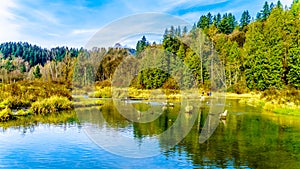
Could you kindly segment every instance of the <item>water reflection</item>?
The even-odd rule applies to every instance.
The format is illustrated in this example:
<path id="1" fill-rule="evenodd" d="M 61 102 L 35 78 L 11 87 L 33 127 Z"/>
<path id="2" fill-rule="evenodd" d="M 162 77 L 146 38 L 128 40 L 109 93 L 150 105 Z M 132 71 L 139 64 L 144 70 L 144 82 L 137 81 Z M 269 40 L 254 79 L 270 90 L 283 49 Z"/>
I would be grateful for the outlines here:
<path id="1" fill-rule="evenodd" d="M 24 166 L 45 165 L 47 161 L 56 159 L 60 162 L 55 164 L 60 166 L 65 162 L 67 168 L 71 164 L 70 160 L 97 161 L 88 165 L 90 168 L 97 167 L 107 167 L 129 164 L 134 162 L 134 166 L 142 167 L 147 165 L 151 167 L 176 168 L 178 163 L 185 167 L 200 168 L 210 167 L 215 168 L 300 168 L 300 128 L 299 117 L 285 116 L 264 112 L 259 109 L 239 104 L 237 100 L 227 100 L 226 107 L 229 113 L 225 122 L 218 121 L 219 125 L 208 140 L 203 143 L 199 143 L 199 137 L 205 128 L 205 124 L 210 118 L 210 105 L 205 104 L 200 106 L 191 113 L 184 113 L 180 116 L 180 110 L 182 106 L 178 103 L 174 103 L 174 107 L 165 109 L 160 113 L 141 114 L 141 118 L 154 120 L 146 123 L 132 122 L 119 113 L 111 100 L 107 100 L 101 108 L 97 107 L 91 108 L 77 109 L 77 114 L 65 113 L 59 115 L 20 120 L 13 122 L 0 124 L 3 131 L 0 135 L 1 139 L 0 148 L 0 165 L 13 166 L 13 160 L 22 162 L 22 160 L 29 161 L 37 158 L 48 158 L 41 164 L 36 161 Z M 110 145 L 121 153 L 128 152 L 135 156 L 133 150 L 138 150 L 160 155 L 151 158 L 141 159 L 134 159 L 111 155 L 108 151 L 100 149 L 84 137 L 78 128 L 91 127 L 103 139 L 107 138 L 105 134 L 111 134 L 113 140 L 104 140 L 103 144 Z M 171 128 L 175 121 L 182 117 L 178 126 L 185 131 L 192 116 L 196 117 L 191 130 L 179 143 L 170 148 L 160 134 Z M 150 108 L 148 103 L 134 103 L 133 106 L 142 113 Z M 181 138 L 180 130 L 168 133 L 175 138 Z M 62 161 L 58 160 L 57 154 L 66 158 Z M 132 140 L 118 140 L 120 136 Z M 128 116 L 132 115 L 128 111 Z M 21 139 L 17 135 L 22 135 Z M 108 159 L 102 157 L 109 157 Z"/>
<path id="2" fill-rule="evenodd" d="M 0 130 L 4 131 L 10 128 L 13 128 L 19 130 L 23 133 L 25 134 L 28 132 L 32 133 L 33 132 L 34 132 L 36 126 L 41 125 L 60 125 L 65 127 L 66 128 L 70 125 L 74 124 L 75 123 L 79 123 L 76 112 L 74 110 L 72 111 L 65 111 L 57 113 L 46 115 L 35 115 L 29 116 L 23 117 L 25 116 L 20 116 L 15 120 L 0 123 Z"/>
<path id="3" fill-rule="evenodd" d="M 197 117 L 196 109 L 198 109 L 195 105 L 193 111 L 186 113 L 182 110 L 187 106 L 181 106 L 178 104 L 165 108 L 156 104 L 151 104 L 150 108 L 148 103 L 141 103 L 130 106 L 125 106 L 129 103 L 119 103 L 113 102 L 120 105 L 114 107 L 112 101 L 108 101 L 108 102 L 102 106 L 101 110 L 92 110 L 88 113 L 78 111 L 78 118 L 85 122 L 85 130 L 89 137 L 97 144 L 108 151 L 115 154 L 127 157 L 136 158 L 142 158 L 155 156 L 161 153 L 162 150 L 166 150 L 172 147 L 181 141 L 188 133 L 191 129 Z M 137 107 L 138 111 L 131 110 L 135 107 Z M 99 123 L 94 123 L 96 118 Z M 120 111 L 124 112 L 121 114 L 118 112 Z M 140 112 L 145 109 L 147 111 Z M 94 116 L 93 114 L 98 114 Z"/>
<path id="4" fill-rule="evenodd" d="M 237 101 L 228 101 L 226 109 L 230 112 L 226 121 L 222 121 L 218 120 L 219 125 L 210 138 L 203 143 L 199 143 L 199 137 L 202 132 L 211 132 L 208 130 L 204 131 L 206 124 L 211 126 L 210 118 L 215 118 L 215 115 L 211 114 L 209 105 L 203 105 L 193 111 L 191 114 L 187 113 L 180 115 L 181 106 L 178 104 L 171 108 L 164 109 L 154 121 L 146 123 L 132 122 L 119 113 L 114 107 L 112 101 L 108 101 L 101 109 L 93 109 L 78 111 L 78 116 L 84 124 L 91 124 L 99 130 L 116 136 L 114 140 L 105 140 L 113 144 L 114 150 L 121 149 L 119 153 L 123 153 L 132 149 L 122 149 L 124 144 L 132 144 L 124 147 L 134 147 L 138 145 L 137 149 L 147 152 L 156 153 L 162 153 L 166 156 L 173 156 L 178 153 L 183 154 L 189 159 L 192 159 L 194 166 L 214 166 L 224 168 L 231 166 L 233 167 L 266 168 L 296 168 L 300 166 L 299 162 L 300 156 L 300 126 L 297 122 L 298 118 L 294 117 L 290 118 L 283 116 L 262 113 L 261 110 L 243 105 L 239 105 Z M 191 116 L 196 116 L 193 127 L 187 136 L 175 146 L 171 148 L 167 146 L 170 140 L 163 140 L 168 137 L 160 137 L 160 134 L 171 128 L 175 121 L 179 118 L 181 118 L 178 129 L 184 129 L 188 127 Z M 135 103 L 135 107 L 141 110 L 145 110 L 149 109 L 149 105 L 144 103 Z M 181 131 L 170 130 L 169 137 L 181 138 Z M 116 140 L 120 135 L 125 136 L 137 144 L 133 144 L 124 140 Z M 142 114 L 141 117 L 147 119 L 158 116 L 154 113 L 152 114 Z M 107 138 L 103 135 L 97 135 L 101 138 Z M 131 115 L 129 111 L 127 117 Z M 134 156 L 139 154 L 130 154 Z M 104 140 L 101 144 L 105 144 Z M 142 148 L 147 147 L 147 149 Z"/>

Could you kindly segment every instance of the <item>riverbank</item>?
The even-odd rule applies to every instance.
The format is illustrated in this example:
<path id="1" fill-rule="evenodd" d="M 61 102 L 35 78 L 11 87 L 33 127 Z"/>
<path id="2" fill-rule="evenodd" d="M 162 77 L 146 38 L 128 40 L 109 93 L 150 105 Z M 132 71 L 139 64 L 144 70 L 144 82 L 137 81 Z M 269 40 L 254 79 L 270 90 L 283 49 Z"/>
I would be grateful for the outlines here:
<path id="1" fill-rule="evenodd" d="M 230 93 L 226 93 L 226 99 L 239 99 L 241 104 L 245 104 L 256 107 L 260 107 L 264 110 L 280 114 L 293 115 L 300 115 L 300 91 L 295 89 L 291 89 L 277 90 L 272 88 L 262 92 L 256 91 L 242 94 Z M 156 99 L 164 99 L 176 101 L 181 100 L 183 97 L 182 92 L 178 90 L 163 89 L 159 90 L 151 90 L 130 88 L 126 89 L 115 89 L 113 90 L 109 87 L 98 88 L 96 87 L 94 92 L 90 93 L 88 97 L 97 98 L 110 98 L 114 95 L 114 98 L 124 98 L 125 94 L 129 99 L 143 99 L 147 100 Z M 202 89 L 201 89 L 194 91 L 196 90 L 184 91 L 187 95 L 183 98 L 192 99 L 200 99 L 199 97 L 202 93 Z M 208 98 L 214 98 L 214 93 L 211 97 L 206 95 L 203 98 L 204 100 Z"/>
<path id="2" fill-rule="evenodd" d="M 0 83 L 0 122 L 4 122 L 17 119 L 21 116 L 40 115 L 45 115 L 73 109 L 73 104 L 72 100 L 71 91 L 67 84 L 56 82 L 52 82 L 30 81 L 20 81 L 15 83 L 9 84 Z"/>
<path id="3" fill-rule="evenodd" d="M 101 100 L 97 100 L 98 98 L 112 98 L 127 99 L 160 100 L 180 101 L 182 99 L 199 99 L 204 100 L 209 98 L 213 98 L 219 94 L 215 93 L 208 97 L 206 92 L 205 96 L 201 97 L 203 89 L 180 91 L 181 90 L 161 89 L 151 90 L 131 88 L 115 89 L 105 86 L 96 86 L 94 89 L 90 87 L 82 90 L 85 96 L 74 97 L 74 93 L 79 93 L 64 83 L 56 82 L 26 81 L 21 81 L 11 84 L 6 84 L 0 83 L 0 122 L 5 122 L 18 119 L 20 117 L 40 115 L 57 114 L 63 111 L 81 107 L 101 106 L 103 104 Z M 300 115 L 300 91 L 295 89 L 283 90 L 270 89 L 263 92 L 252 92 L 244 94 L 226 93 L 226 99 L 239 99 L 241 104 L 245 104 L 256 107 L 260 107 L 267 111 L 269 111 L 280 114 L 293 115 Z"/>
<path id="4" fill-rule="evenodd" d="M 256 107 L 260 107 L 266 111 L 274 112 L 274 113 L 287 115 L 300 116 L 300 91 L 295 89 L 275 90 L 277 89 L 269 89 L 263 92 L 256 92 L 258 93 L 251 95 L 253 96 L 248 98 L 244 98 L 242 97 L 238 103 L 245 104 Z"/>

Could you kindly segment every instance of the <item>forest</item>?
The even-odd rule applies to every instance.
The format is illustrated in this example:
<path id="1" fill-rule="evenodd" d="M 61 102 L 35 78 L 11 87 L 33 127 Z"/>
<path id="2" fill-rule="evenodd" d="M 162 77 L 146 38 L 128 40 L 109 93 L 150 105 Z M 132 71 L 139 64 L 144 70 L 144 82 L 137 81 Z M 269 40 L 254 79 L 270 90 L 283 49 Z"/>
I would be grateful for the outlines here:
<path id="1" fill-rule="evenodd" d="M 162 44 L 150 44 L 144 35 L 141 40 L 137 42 L 136 51 L 136 57 L 141 57 L 140 52 L 149 48 L 157 48 L 165 50 L 181 58 L 192 70 L 200 84 L 204 85 L 208 78 L 208 72 L 199 68 L 200 62 L 199 57 L 196 52 L 191 50 L 186 44 L 182 42 L 181 38 L 187 36 L 192 36 L 198 28 L 208 36 L 212 42 L 225 69 L 227 86 L 229 91 L 241 93 L 254 90 L 263 91 L 272 87 L 278 89 L 282 89 L 287 86 L 299 89 L 300 85 L 300 59 L 299 32 L 300 27 L 299 18 L 299 1 L 295 0 L 290 8 L 283 7 L 279 0 L 277 4 L 266 2 L 261 11 L 257 13 L 256 20 L 246 9 L 238 21 L 234 15 L 229 13 L 213 15 L 210 13 L 202 16 L 189 32 L 186 27 L 182 28 L 174 26 L 166 29 Z M 1 59 L 0 68 L 2 82 L 9 83 L 20 80 L 27 80 L 40 79 L 43 81 L 67 81 L 71 82 L 74 72 L 86 71 L 84 78 L 82 77 L 74 77 L 75 82 L 80 85 L 91 84 L 97 81 L 111 80 L 112 75 L 115 69 L 125 57 L 132 55 L 129 49 L 124 48 L 112 47 L 108 49 L 102 48 L 95 48 L 92 50 L 79 49 L 64 47 L 58 47 L 50 49 L 44 49 L 35 45 L 28 44 L 27 42 L 7 42 L 0 45 L 0 55 Z M 154 72 L 150 74 L 146 72 L 141 72 L 137 83 L 134 87 L 151 89 L 162 87 L 167 81 L 169 75 L 160 75 L 164 72 Z M 90 62 L 85 64 L 89 60 L 101 60 L 101 63 Z M 85 70 L 79 70 L 83 67 L 77 65 L 85 65 Z"/>
<path id="2" fill-rule="evenodd" d="M 157 69 L 151 69 L 140 71 L 130 84 L 135 89 L 155 89 L 159 88 L 177 90 L 178 86 L 170 74 L 177 74 L 171 71 L 176 69 L 170 66 L 172 59 L 176 56 L 187 65 L 196 79 L 198 87 L 208 90 L 212 88 L 209 78 L 210 74 L 207 63 L 211 54 L 211 45 L 215 49 L 225 70 L 227 91 L 239 94 L 253 92 L 281 93 L 281 91 L 291 91 L 284 94 L 300 96 L 300 4 L 299 0 L 294 0 L 290 7 L 284 7 L 279 0 L 276 4 L 266 2 L 256 16 L 250 16 L 249 11 L 245 10 L 239 18 L 230 13 L 212 15 L 211 13 L 200 16 L 199 20 L 194 24 L 192 29 L 182 28 L 175 25 L 166 29 L 161 44 L 148 42 L 145 35 L 137 42 L 135 52 L 131 49 L 119 47 L 101 48 L 95 48 L 91 50 L 62 47 L 47 49 L 24 42 L 9 42 L 0 44 L 0 81 L 4 84 L 24 83 L 21 81 L 39 81 L 39 83 L 49 83 L 62 84 L 71 91 L 72 87 L 92 86 L 109 87 L 116 69 L 124 59 L 129 57 L 142 58 L 149 54 L 155 55 L 164 55 L 159 62 L 160 66 L 167 67 L 168 73 Z M 210 43 L 203 42 L 201 49 L 196 51 L 183 40 L 188 38 L 196 40 L 204 35 L 209 38 Z M 150 53 L 156 49 L 169 52 L 169 54 Z M 189 85 L 189 78 L 184 78 L 182 84 Z"/>

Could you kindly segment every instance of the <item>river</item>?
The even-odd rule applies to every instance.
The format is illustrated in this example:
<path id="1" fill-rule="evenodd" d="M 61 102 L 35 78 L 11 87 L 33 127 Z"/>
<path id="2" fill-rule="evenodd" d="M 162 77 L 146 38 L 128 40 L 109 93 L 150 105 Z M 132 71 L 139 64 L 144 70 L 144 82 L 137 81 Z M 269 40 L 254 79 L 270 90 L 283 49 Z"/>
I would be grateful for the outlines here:
<path id="1" fill-rule="evenodd" d="M 241 104 L 236 100 L 227 99 L 224 109 L 229 110 L 226 120 L 217 120 L 216 130 L 209 130 L 211 136 L 203 142 L 199 143 L 199 138 L 208 125 L 210 107 L 208 101 L 189 112 L 181 112 L 181 102 L 173 103 L 170 107 L 160 105 L 159 102 L 130 102 L 123 105 L 132 105 L 138 113 L 126 109 L 125 114 L 120 112 L 120 107 L 116 108 L 112 100 L 102 100 L 103 104 L 100 109 L 96 107 L 80 108 L 76 109 L 76 115 L 78 120 L 61 123 L 43 122 L 38 121 L 2 128 L 0 134 L 0 168 L 300 168 L 300 117 L 286 116 L 262 111 L 261 109 Z"/>

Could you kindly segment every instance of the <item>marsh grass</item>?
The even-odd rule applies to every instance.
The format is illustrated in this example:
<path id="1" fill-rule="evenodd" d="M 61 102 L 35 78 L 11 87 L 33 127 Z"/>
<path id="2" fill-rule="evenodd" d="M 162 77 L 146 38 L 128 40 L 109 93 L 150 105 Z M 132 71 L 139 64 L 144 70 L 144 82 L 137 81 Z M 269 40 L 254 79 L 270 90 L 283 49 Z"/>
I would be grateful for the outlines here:
<path id="1" fill-rule="evenodd" d="M 100 98 L 111 98 L 112 96 L 111 87 L 106 87 L 102 88 L 96 88 L 96 91 L 90 94 L 89 93 L 89 97 Z"/>
<path id="2" fill-rule="evenodd" d="M 31 104 L 29 100 L 24 100 L 20 97 L 12 96 L 10 96 L 4 100 L 0 103 L 0 109 L 9 108 L 11 109 L 16 108 L 16 109 L 24 107 L 30 107 Z"/>
<path id="3" fill-rule="evenodd" d="M 25 108 L 30 107 L 33 102 L 46 98 L 48 98 L 55 95 L 56 96 L 60 96 L 65 97 L 71 100 L 72 98 L 70 90 L 67 85 L 56 82 L 52 82 L 30 81 L 18 81 L 18 82 L 11 84 L 1 84 L 0 87 L 0 109 L 3 109 L 7 107 L 13 109 Z"/>
<path id="4" fill-rule="evenodd" d="M 105 105 L 105 100 L 101 100 L 90 98 L 86 98 L 82 96 L 74 96 L 73 102 L 74 106 L 74 108 L 78 108 L 93 107 L 101 107 L 104 103 Z"/>
<path id="5" fill-rule="evenodd" d="M 15 83 L 9 84 L 0 83 L 0 111 L 2 112 L 0 115 L 0 121 L 4 121 L 15 120 L 19 116 L 27 116 L 31 114 L 45 114 L 57 112 L 64 110 L 68 110 L 72 109 L 72 101 L 71 90 L 68 84 L 57 82 L 44 82 L 36 80 L 38 81 L 19 81 Z"/>
<path id="6" fill-rule="evenodd" d="M 58 96 L 50 96 L 52 97 L 48 98 L 38 101 L 34 102 L 31 107 L 32 112 L 36 114 L 40 114 L 57 113 L 63 110 L 69 110 L 73 109 L 73 102 L 68 99 L 69 98 Z"/>
<path id="7" fill-rule="evenodd" d="M 125 98 L 140 99 L 160 99 L 179 100 L 183 98 L 183 97 L 190 99 L 198 99 L 202 90 L 187 90 L 183 92 L 187 95 L 183 96 L 183 95 L 181 90 L 169 89 L 157 89 L 153 90 L 147 89 L 139 89 L 131 87 L 129 88 L 121 88 L 101 87 L 96 87 L 94 92 L 90 93 L 89 97 L 96 98 L 113 98 L 111 97 L 123 99 Z"/>
<path id="8" fill-rule="evenodd" d="M 300 91 L 293 88 L 279 90 L 274 88 L 270 88 L 259 94 L 255 95 L 252 96 L 254 97 L 244 98 L 240 99 L 239 103 L 243 103 L 252 106 L 256 107 L 260 107 L 267 111 L 273 112 L 279 114 L 292 115 L 296 115 L 296 116 L 300 115 Z"/>

